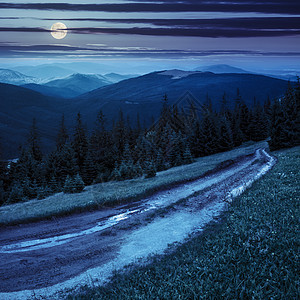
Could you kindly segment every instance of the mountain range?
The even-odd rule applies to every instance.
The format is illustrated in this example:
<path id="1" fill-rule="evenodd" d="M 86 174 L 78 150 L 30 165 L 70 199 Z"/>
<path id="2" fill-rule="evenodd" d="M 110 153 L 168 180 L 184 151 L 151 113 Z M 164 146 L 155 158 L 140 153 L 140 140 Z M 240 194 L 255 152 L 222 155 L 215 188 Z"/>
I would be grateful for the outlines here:
<path id="1" fill-rule="evenodd" d="M 38 79 L 38 78 L 30 76 L 28 76 L 19 72 L 8 69 L 0 69 L 0 82 L 3 83 L 7 83 L 17 85 L 23 85 L 31 83 L 35 83 L 36 84 L 40 82 L 41 80 Z"/>
<path id="2" fill-rule="evenodd" d="M 26 87 L 27 88 L 41 93 L 48 96 L 68 98 L 72 98 L 88 92 L 106 85 L 112 84 L 128 78 L 134 77 L 134 75 L 122 75 L 114 73 L 104 74 L 106 75 L 74 73 L 60 79 L 60 75 L 67 73 L 61 71 L 62 68 L 57 68 L 57 77 L 49 77 L 45 78 L 45 76 L 37 77 L 26 75 L 17 71 L 8 69 L 0 69 L 0 82 Z M 48 73 L 42 72 L 42 74 L 54 75 L 55 67 L 42 67 L 47 69 Z M 27 72 L 27 74 L 31 74 L 31 72 Z M 26 70 L 28 68 L 22 67 Z M 39 73 L 34 75 L 39 75 Z"/>
<path id="3" fill-rule="evenodd" d="M 104 112 L 109 127 L 122 109 L 126 118 L 128 117 L 134 126 L 138 113 L 142 123 L 149 125 L 152 119 L 158 118 L 162 105 L 162 99 L 166 93 L 170 105 L 176 104 L 183 108 L 187 106 L 190 98 L 200 106 L 210 98 L 213 106 L 217 109 L 225 92 L 229 106 L 233 107 L 238 88 L 245 103 L 251 107 L 255 97 L 257 101 L 263 103 L 268 97 L 272 98 L 282 96 L 288 85 L 287 81 L 256 74 L 232 73 L 224 73 L 218 74 L 210 72 L 173 70 L 155 72 L 109 84 L 106 76 L 74 74 L 62 79 L 50 81 L 43 85 L 39 85 L 35 83 L 27 84 L 23 87 L 7 84 L 0 84 L 0 122 L 2 150 L 5 158 L 14 158 L 18 156 L 18 148 L 25 140 L 33 117 L 37 118 L 37 125 L 42 137 L 43 150 L 48 151 L 53 146 L 60 119 L 64 113 L 67 127 L 72 130 L 77 112 L 81 112 L 84 120 L 88 128 L 92 128 L 97 114 L 100 109 Z M 86 85 L 86 89 L 92 89 L 98 84 L 102 84 L 102 86 L 86 93 L 70 99 L 66 99 L 65 94 L 74 88 L 73 83 L 78 90 L 78 94 L 84 91 L 80 88 Z M 111 79 L 119 80 L 122 75 L 110 74 Z M 37 91 L 33 90 L 44 89 Z"/>
<path id="4" fill-rule="evenodd" d="M 244 101 L 248 106 L 252 106 L 254 99 L 262 103 L 269 98 L 272 99 L 283 94 L 288 84 L 286 81 L 276 79 L 261 75 L 251 74 L 216 74 L 209 72 L 169 70 L 147 74 L 139 77 L 126 80 L 94 90 L 75 99 L 74 104 L 77 111 L 81 111 L 84 115 L 88 115 L 91 111 L 95 113 L 101 109 L 109 119 L 115 119 L 120 109 L 125 112 L 132 120 L 136 120 L 136 114 L 138 111 L 142 119 L 150 120 L 153 117 L 157 117 L 161 109 L 162 98 L 166 93 L 170 105 L 178 104 L 180 106 L 185 105 L 185 96 L 187 92 L 200 105 L 205 103 L 210 97 L 214 108 L 218 108 L 222 98 L 225 92 L 228 102 L 229 107 L 234 106 L 234 100 L 236 97 L 238 88 Z M 96 115 L 91 115 L 90 120 L 94 119 Z"/>

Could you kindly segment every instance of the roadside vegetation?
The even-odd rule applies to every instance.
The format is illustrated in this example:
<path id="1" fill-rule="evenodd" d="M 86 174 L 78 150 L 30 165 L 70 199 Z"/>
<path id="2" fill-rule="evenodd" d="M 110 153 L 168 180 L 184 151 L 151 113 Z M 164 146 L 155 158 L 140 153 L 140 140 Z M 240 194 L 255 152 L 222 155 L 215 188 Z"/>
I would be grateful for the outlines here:
<path id="1" fill-rule="evenodd" d="M 91 209 L 97 209 L 131 201 L 136 201 L 159 190 L 166 189 L 174 185 L 198 178 L 208 172 L 214 169 L 223 167 L 224 161 L 232 161 L 240 156 L 252 154 L 258 148 L 266 148 L 268 145 L 266 141 L 255 143 L 249 142 L 230 151 L 199 158 L 194 163 L 176 167 L 164 171 L 158 172 L 156 176 L 151 178 L 139 178 L 122 181 L 105 182 L 85 187 L 84 191 L 80 193 L 70 194 L 58 193 L 43 199 L 36 199 L 28 201 L 4 206 L 0 207 L 0 224 L 12 224 L 21 223 L 64 215 L 76 212 L 85 211 Z"/>
<path id="2" fill-rule="evenodd" d="M 148 265 L 140 266 L 130 266 L 124 272 L 116 273 L 109 284 L 103 287 L 85 287 L 68 295 L 66 299 L 217 299 L 296 299 L 299 295 L 299 225 L 300 175 L 299 171 L 300 159 L 300 146 L 286 150 L 280 150 L 273 153 L 278 158 L 278 162 L 272 170 L 243 194 L 234 200 L 229 209 L 222 217 L 222 222 L 218 221 L 211 224 L 200 234 L 193 236 L 185 243 L 177 247 L 171 247 L 167 255 L 151 257 Z"/>

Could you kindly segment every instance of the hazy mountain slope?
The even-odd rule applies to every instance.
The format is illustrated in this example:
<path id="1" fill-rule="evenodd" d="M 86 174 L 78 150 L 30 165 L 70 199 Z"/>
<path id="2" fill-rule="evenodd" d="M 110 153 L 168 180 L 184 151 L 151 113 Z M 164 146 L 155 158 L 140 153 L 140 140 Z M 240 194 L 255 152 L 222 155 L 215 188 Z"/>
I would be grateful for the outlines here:
<path id="1" fill-rule="evenodd" d="M 65 78 L 61 79 L 57 79 L 46 83 L 45 86 L 49 87 L 53 87 L 63 89 L 61 88 L 66 89 L 69 91 L 73 91 L 73 97 L 80 95 L 98 88 L 111 84 L 111 82 L 107 80 L 104 76 L 98 75 L 82 74 L 76 73 L 78 74 L 73 74 Z"/>
<path id="2" fill-rule="evenodd" d="M 70 75 L 74 73 L 74 71 L 70 69 L 55 65 L 47 64 L 46 65 L 30 66 L 21 66 L 13 68 L 13 69 L 29 76 L 32 76 L 37 77 L 43 79 L 58 78 L 62 78 Z"/>
<path id="3" fill-rule="evenodd" d="M 196 98 L 199 103 L 205 103 L 208 95 L 211 99 L 214 107 L 218 107 L 225 91 L 231 108 L 234 104 L 238 87 L 246 105 L 251 106 L 255 96 L 257 101 L 264 102 L 268 97 L 273 98 L 282 95 L 286 88 L 288 83 L 285 81 L 264 76 L 248 74 L 217 74 L 206 72 L 195 72 L 187 76 L 182 76 L 177 79 L 173 75 L 169 75 L 165 72 L 156 72 L 135 78 L 122 81 L 118 83 L 95 90 L 76 99 L 76 109 L 88 114 L 93 111 L 96 113 L 100 108 L 107 114 L 109 119 L 116 117 L 120 108 L 134 120 L 138 111 L 142 118 L 151 118 L 151 116 L 157 117 L 161 109 L 161 101 L 165 93 L 168 95 L 169 103 L 173 104 L 181 101 L 181 96 L 188 91 Z"/>
<path id="4" fill-rule="evenodd" d="M 8 69 L 0 69 L 0 83 L 5 83 L 17 85 L 22 85 L 30 83 L 36 83 L 40 80 L 34 77 L 25 75 L 19 72 Z"/>
<path id="5" fill-rule="evenodd" d="M 62 99 L 57 99 L 45 96 L 39 93 L 17 86 L 0 83 L 0 93 L 1 97 L 0 106 L 0 123 L 1 149 L 6 158 L 10 158 L 17 157 L 19 146 L 25 142 L 28 132 L 28 130 L 32 123 L 32 119 L 36 118 L 39 131 L 42 138 L 42 142 L 44 149 L 53 144 L 57 130 L 58 123 L 61 116 L 64 111 L 68 112 L 68 104 Z"/>
<path id="6" fill-rule="evenodd" d="M 116 83 L 121 81 L 124 80 L 135 77 L 137 77 L 140 75 L 123 75 L 115 73 L 110 73 L 103 75 L 106 79 L 112 83 Z"/>
<path id="7" fill-rule="evenodd" d="M 58 87 L 50 86 L 39 84 L 25 84 L 27 85 L 22 85 L 22 87 L 35 91 L 47 96 L 64 98 L 69 99 L 78 96 L 78 93 L 73 90 L 73 89 L 65 87 Z M 80 92 L 79 96 L 81 94 Z"/>
<path id="8" fill-rule="evenodd" d="M 203 67 L 196 68 L 195 71 L 212 72 L 217 74 L 228 73 L 244 74 L 249 73 L 251 73 L 247 71 L 240 68 L 239 68 L 224 64 L 217 64 L 219 65 L 214 65 Z"/>

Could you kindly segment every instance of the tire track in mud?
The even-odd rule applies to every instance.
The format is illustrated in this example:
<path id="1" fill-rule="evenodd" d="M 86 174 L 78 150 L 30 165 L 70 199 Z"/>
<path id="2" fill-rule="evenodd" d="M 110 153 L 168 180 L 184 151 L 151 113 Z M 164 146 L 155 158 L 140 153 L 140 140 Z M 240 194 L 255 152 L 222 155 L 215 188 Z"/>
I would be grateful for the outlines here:
<path id="1" fill-rule="evenodd" d="M 199 179 L 174 187 L 167 191 L 161 191 L 136 203 L 121 206 L 111 211 L 87 213 L 81 215 L 78 220 L 93 219 L 86 223 L 82 222 L 83 229 L 77 223 L 74 229 L 71 223 L 78 221 L 75 216 L 68 217 L 66 225 L 63 218 L 58 222 L 43 222 L 43 234 L 38 239 L 30 237 L 30 229 L 36 237 L 36 224 L 30 224 L 12 227 L 1 233 L 0 244 L 0 299 L 25 299 L 31 296 L 35 289 L 35 295 L 48 296 L 64 288 L 70 288 L 84 284 L 103 284 L 115 270 L 121 269 L 126 265 L 135 261 L 139 258 L 144 258 L 153 253 L 163 253 L 171 243 L 184 241 L 190 233 L 202 230 L 204 226 L 224 211 L 231 200 L 242 192 L 271 168 L 276 162 L 265 150 L 259 149 L 251 156 L 245 157 L 238 162 L 222 170 Z M 59 235 L 48 236 L 46 228 L 50 231 L 57 227 L 62 227 Z M 164 218 L 154 214 L 161 210 L 165 210 Z M 22 240 L 22 233 L 27 236 L 26 240 Z"/>

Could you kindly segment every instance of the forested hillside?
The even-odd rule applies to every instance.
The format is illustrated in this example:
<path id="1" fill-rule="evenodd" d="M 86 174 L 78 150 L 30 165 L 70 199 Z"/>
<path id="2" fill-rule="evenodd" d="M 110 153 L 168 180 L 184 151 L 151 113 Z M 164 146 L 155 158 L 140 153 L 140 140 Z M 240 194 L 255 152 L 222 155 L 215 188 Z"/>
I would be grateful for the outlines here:
<path id="1" fill-rule="evenodd" d="M 263 140 L 270 136 L 270 150 L 299 145 L 299 118 L 300 88 L 298 83 L 296 88 L 289 86 L 284 97 L 272 103 L 268 101 L 263 105 L 256 102 L 250 109 L 244 102 L 238 91 L 234 101 L 234 109 L 228 108 L 228 100 L 224 94 L 220 110 L 216 112 L 210 101 L 200 107 L 193 103 L 186 109 L 169 105 L 167 95 L 163 98 L 160 118 L 149 127 L 144 129 L 137 114 L 136 126 L 132 126 L 120 110 L 112 129 L 108 129 L 105 115 L 100 110 L 93 131 L 88 132 L 82 121 L 82 115 L 78 113 L 73 135 L 68 132 L 63 116 L 60 124 L 56 139 L 56 148 L 49 154 L 43 155 L 40 144 L 40 138 L 35 118 L 29 132 L 27 142 L 22 148 L 20 158 L 16 163 L 2 163 L 1 170 L 1 204 L 18 202 L 37 197 L 43 198 L 53 193 L 61 191 L 68 193 L 80 192 L 86 185 L 113 180 L 124 180 L 141 176 L 149 177 L 155 176 L 156 172 L 180 165 L 193 162 L 193 158 L 229 150 L 249 140 L 256 141 Z"/>

